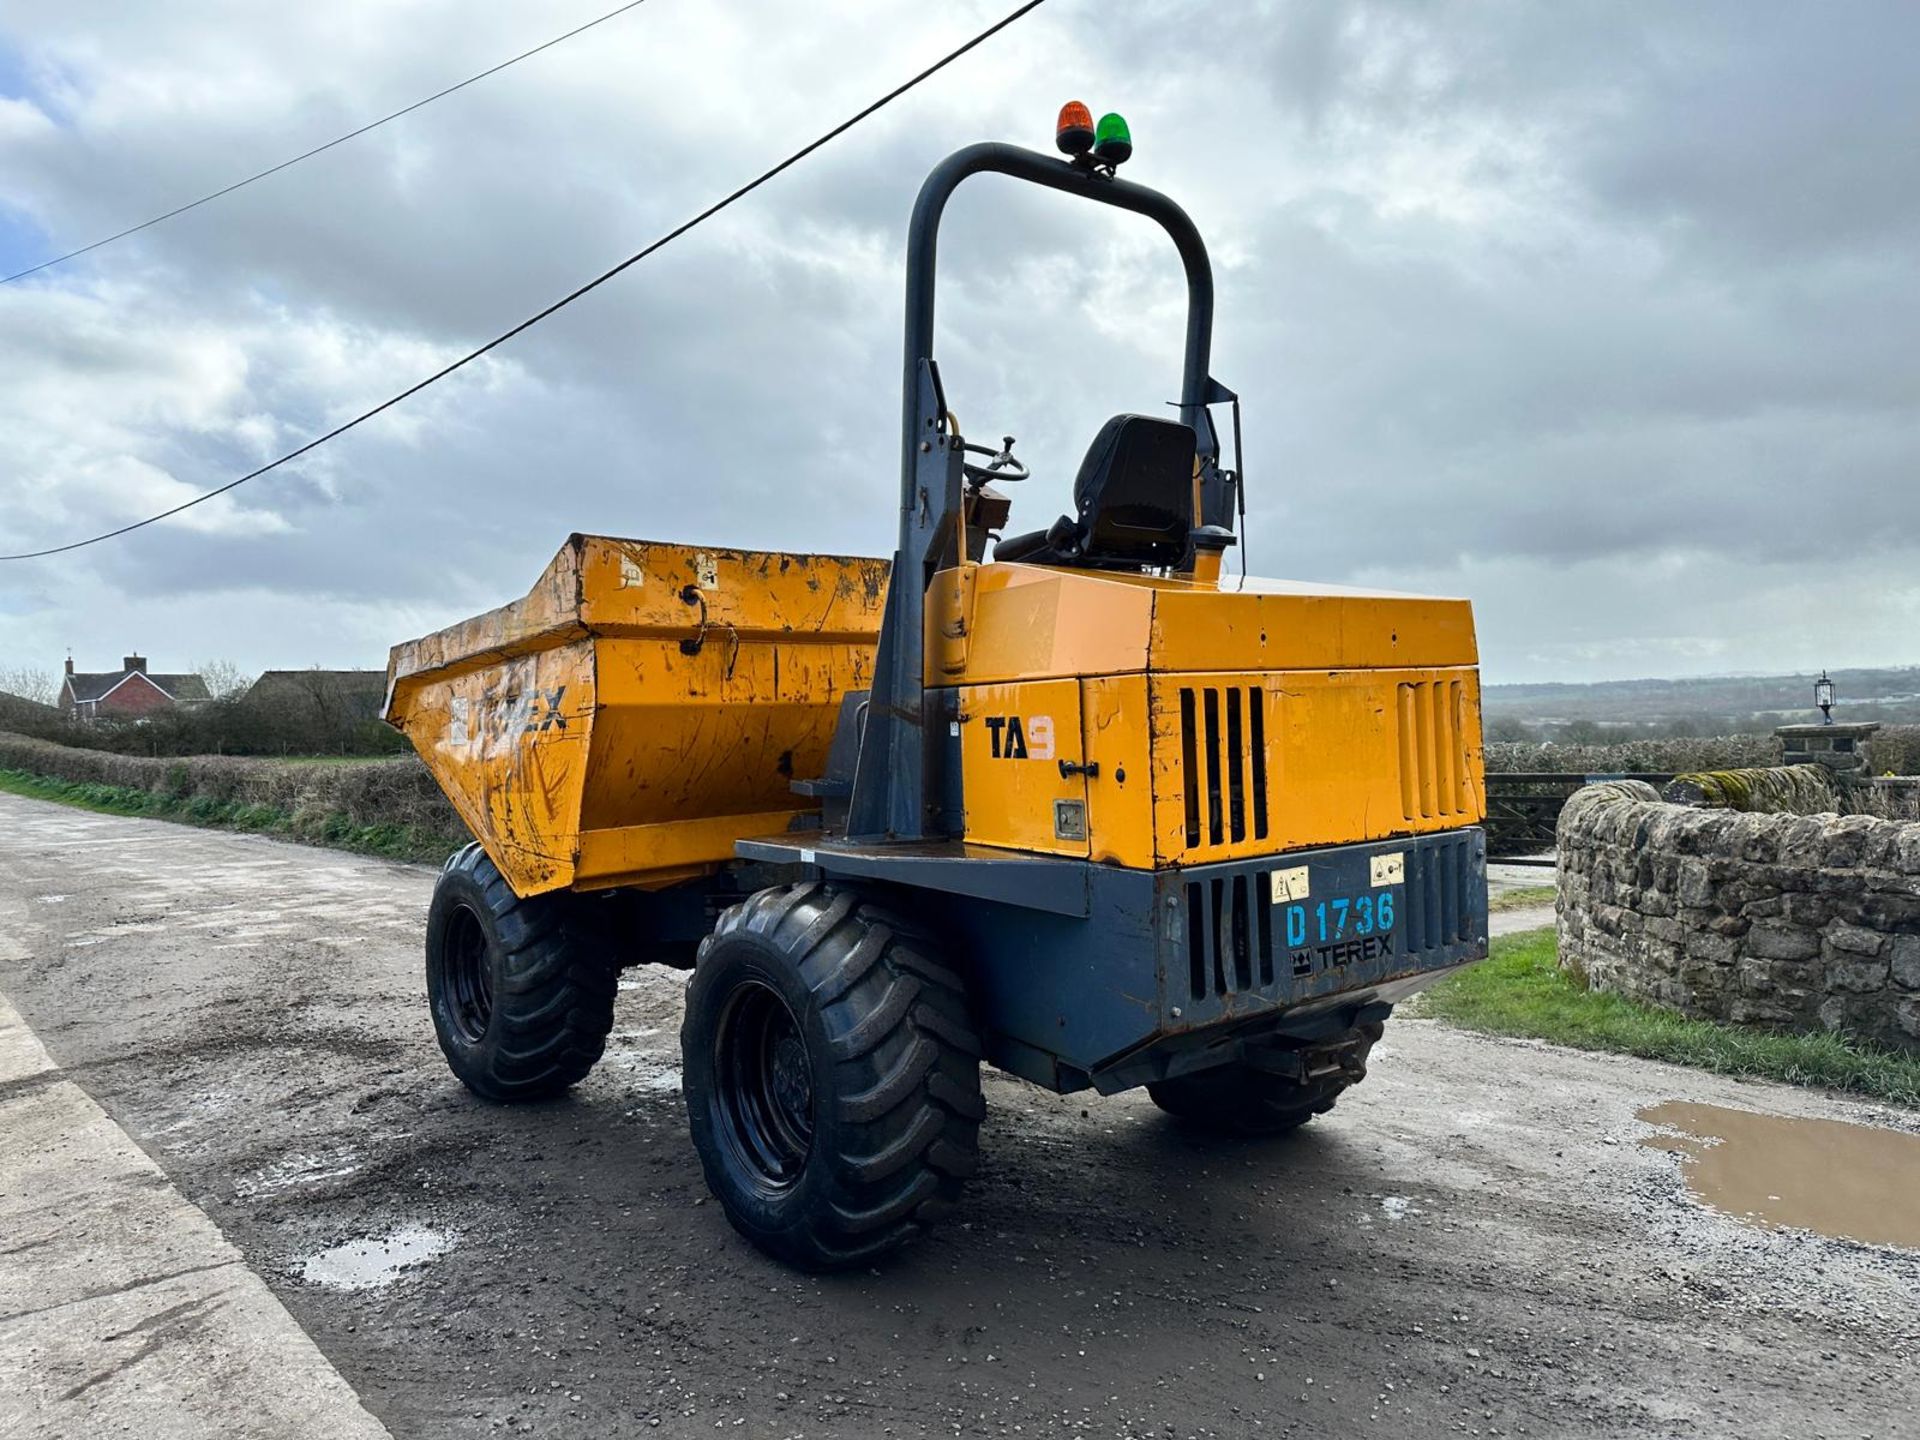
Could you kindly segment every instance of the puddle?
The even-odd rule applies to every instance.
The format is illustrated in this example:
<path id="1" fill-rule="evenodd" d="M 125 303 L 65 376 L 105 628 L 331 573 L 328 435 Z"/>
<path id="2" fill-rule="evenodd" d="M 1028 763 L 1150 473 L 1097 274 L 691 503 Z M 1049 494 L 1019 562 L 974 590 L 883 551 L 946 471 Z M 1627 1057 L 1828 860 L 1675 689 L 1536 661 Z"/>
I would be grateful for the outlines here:
<path id="1" fill-rule="evenodd" d="M 406 1269 L 438 1258 L 452 1248 L 452 1238 L 422 1225 L 407 1225 L 384 1237 L 351 1241 L 310 1256 L 302 1267 L 301 1278 L 309 1283 L 340 1290 L 374 1289 L 395 1282 Z"/>
<path id="2" fill-rule="evenodd" d="M 1804 1229 L 1837 1239 L 1920 1249 L 1920 1136 L 1876 1127 L 1829 1120 L 1783 1117 L 1705 1104 L 1669 1101 L 1639 1110 L 1643 1122 L 1681 1133 L 1646 1136 L 1641 1145 L 1682 1156 L 1681 1175 L 1694 1198 L 1718 1212 L 1767 1227 Z"/>

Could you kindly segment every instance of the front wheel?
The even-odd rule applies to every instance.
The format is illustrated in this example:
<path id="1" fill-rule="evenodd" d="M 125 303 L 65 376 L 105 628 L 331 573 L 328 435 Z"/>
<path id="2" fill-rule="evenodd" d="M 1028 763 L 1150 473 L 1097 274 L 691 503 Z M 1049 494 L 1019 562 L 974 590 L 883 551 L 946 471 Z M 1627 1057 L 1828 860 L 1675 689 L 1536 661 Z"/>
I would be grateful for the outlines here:
<path id="1" fill-rule="evenodd" d="M 832 1270 L 867 1261 L 897 1246 L 951 1209 L 976 1162 L 978 1125 L 984 1113 L 979 1076 L 980 1047 L 959 977 L 942 963 L 933 939 L 854 891 L 817 883 L 764 890 L 726 912 L 701 947 L 688 993 L 682 1033 L 684 1089 L 692 1135 L 709 1186 L 737 1230 L 769 1255 L 808 1270 Z"/>
<path id="2" fill-rule="evenodd" d="M 1339 1095 L 1365 1077 L 1367 1056 L 1384 1031 L 1377 1021 L 1356 1027 L 1347 1043 L 1320 1053 L 1321 1068 L 1301 1079 L 1238 1063 L 1148 1084 L 1148 1094 L 1156 1106 L 1194 1129 L 1252 1137 L 1268 1137 L 1289 1133 L 1332 1109 Z"/>
<path id="3" fill-rule="evenodd" d="M 468 1088 L 484 1098 L 505 1103 L 556 1096 L 583 1078 L 601 1055 L 612 1024 L 618 975 L 604 940 L 581 926 L 576 897 L 563 893 L 519 899 L 478 844 L 470 844 L 449 860 L 436 883 L 428 918 L 425 956 L 429 1001 L 436 1034 L 452 1071 Z"/>

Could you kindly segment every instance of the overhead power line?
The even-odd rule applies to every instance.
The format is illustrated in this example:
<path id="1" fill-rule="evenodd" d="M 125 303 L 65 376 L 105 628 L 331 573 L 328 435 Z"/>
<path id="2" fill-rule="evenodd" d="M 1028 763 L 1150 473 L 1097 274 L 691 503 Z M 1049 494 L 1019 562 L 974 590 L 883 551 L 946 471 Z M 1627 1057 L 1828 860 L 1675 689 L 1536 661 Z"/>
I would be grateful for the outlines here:
<path id="1" fill-rule="evenodd" d="M 439 370 L 367 410 L 251 472 L 151 516 L 81 540 L 39 550 L 0 556 L 0 561 L 21 561 L 61 554 L 125 535 L 209 501 L 312 451 L 400 403 L 483 356 L 601 286 L 803 160 L 1043 4 L 1046 0 L 1027 0 L 1010 13 L 767 170 L 578 288 Z"/>
<path id="2" fill-rule="evenodd" d="M 469 77 L 311 149 L 153 217 L 78 248 L 0 278 L 0 284 L 11 283 L 63 263 L 140 232 L 273 175 L 407 115 L 579 35 L 644 4 L 647 0 L 631 0 L 615 9 Z"/>

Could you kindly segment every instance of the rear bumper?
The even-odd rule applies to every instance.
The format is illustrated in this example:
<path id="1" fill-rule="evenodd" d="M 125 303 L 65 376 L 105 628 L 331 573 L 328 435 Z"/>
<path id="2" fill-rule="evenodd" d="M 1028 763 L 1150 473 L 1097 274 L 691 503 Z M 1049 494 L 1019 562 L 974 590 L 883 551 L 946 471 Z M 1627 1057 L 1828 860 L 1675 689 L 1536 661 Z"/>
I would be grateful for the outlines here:
<path id="1" fill-rule="evenodd" d="M 1156 875 L 1156 904 L 1176 932 L 1166 938 L 1162 1025 L 1171 1032 L 1230 1021 L 1252 1011 L 1302 1006 L 1481 958 L 1486 952 L 1488 927 L 1484 833 L 1476 828 L 1390 842 L 1342 846 Z"/>
<path id="2" fill-rule="evenodd" d="M 1165 917 L 1159 939 L 1158 1026 L 1131 1046 L 1086 1065 L 1088 1082 L 1107 1093 L 1240 1059 L 1243 1048 L 1280 1038 L 1308 1042 L 1330 1038 L 1362 1022 L 1384 1017 L 1393 1005 L 1487 953 L 1488 925 L 1484 832 L 1475 827 L 1431 836 L 1336 847 L 1155 875 L 1155 913 Z"/>
<path id="3" fill-rule="evenodd" d="M 827 877 L 908 887 L 913 908 L 951 937 L 951 955 L 967 972 L 992 1063 L 1050 1089 L 1111 1092 L 1236 1059 L 1242 1046 L 1332 1039 L 1488 951 L 1484 833 L 1476 828 L 1159 871 L 1129 869 L 970 847 L 865 847 L 783 838 L 741 843 L 747 858 L 788 863 Z M 1382 929 L 1382 897 L 1393 914 Z"/>

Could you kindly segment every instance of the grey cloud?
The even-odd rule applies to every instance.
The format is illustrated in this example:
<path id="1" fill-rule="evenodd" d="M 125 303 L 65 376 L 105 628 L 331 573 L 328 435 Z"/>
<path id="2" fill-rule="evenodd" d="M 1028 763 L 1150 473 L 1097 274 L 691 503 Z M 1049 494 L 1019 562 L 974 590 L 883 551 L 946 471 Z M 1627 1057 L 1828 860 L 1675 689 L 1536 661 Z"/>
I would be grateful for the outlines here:
<path id="1" fill-rule="evenodd" d="M 0 573 L 0 655 L 38 661 L 66 640 L 120 644 L 130 607 L 194 655 L 227 651 L 253 664 L 366 663 L 381 644 L 515 594 L 571 529 L 870 553 L 890 545 L 896 478 L 902 245 L 913 190 L 939 155 L 977 137 L 1047 142 L 1053 108 L 1071 92 L 1134 121 L 1137 177 L 1172 190 L 1214 240 L 1220 300 L 1215 371 L 1246 396 L 1257 571 L 1473 593 L 1494 680 L 1820 662 L 1819 635 L 1780 623 L 1810 562 L 1871 576 L 1850 662 L 1901 659 L 1920 601 L 1914 187 L 1906 181 L 1919 123 L 1903 75 L 1920 17 L 1898 4 L 1826 12 L 1642 5 L 1168 5 L 1126 10 L 1061 0 L 863 129 L 470 372 L 235 497 L 243 513 L 281 517 L 279 533 L 160 527 L 40 571 Z M 79 472 L 139 462 L 198 488 L 256 463 L 264 425 L 276 446 L 304 438 L 537 307 L 697 209 L 988 17 L 994 7 L 828 6 L 803 27 L 770 0 L 738 12 L 662 4 L 354 144 L 69 269 L 0 293 L 0 345 L 33 375 L 34 409 L 0 409 L 0 528 L 8 539 L 54 540 L 126 519 L 126 495 Z M 533 37 L 447 5 L 284 12 L 206 1 L 99 23 L 54 11 L 0 21 L 61 130 L 0 142 L 6 198 L 71 243 L 481 66 Z M 1121 220 L 982 180 L 957 198 L 943 237 L 940 354 L 953 402 L 974 435 L 1016 434 L 1039 472 L 1015 513 L 1037 525 L 1062 506 L 1078 453 L 1108 412 L 1157 407 L 1177 383 L 1180 283 L 1173 255 Z M 242 357 L 232 388 L 210 397 L 181 339 Z"/>

